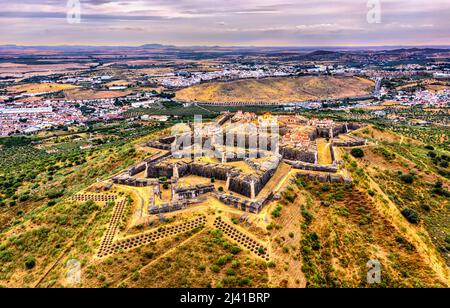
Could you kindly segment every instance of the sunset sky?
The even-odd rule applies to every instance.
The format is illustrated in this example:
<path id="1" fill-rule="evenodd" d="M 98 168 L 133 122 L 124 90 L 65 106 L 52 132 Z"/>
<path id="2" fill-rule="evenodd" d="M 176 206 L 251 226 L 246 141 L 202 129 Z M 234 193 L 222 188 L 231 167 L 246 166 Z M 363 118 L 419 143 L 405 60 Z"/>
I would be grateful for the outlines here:
<path id="1" fill-rule="evenodd" d="M 450 45 L 450 0 L 381 0 L 381 24 L 368 23 L 366 16 L 368 11 L 367 0 L 151 0 L 81 0 L 81 24 L 71 24 L 67 22 L 67 0 L 21 0 L 14 3 L 9 0 L 0 0 L 0 44 L 37 45 L 139 45 L 149 43 L 180 45 L 286 46 L 332 46 L 415 45 Z"/>

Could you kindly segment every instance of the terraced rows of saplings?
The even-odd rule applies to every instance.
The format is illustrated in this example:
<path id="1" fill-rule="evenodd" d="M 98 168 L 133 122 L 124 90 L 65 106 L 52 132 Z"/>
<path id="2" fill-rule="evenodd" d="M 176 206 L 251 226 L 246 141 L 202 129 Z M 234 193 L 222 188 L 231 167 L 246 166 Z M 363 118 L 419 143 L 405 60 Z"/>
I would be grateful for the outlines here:
<path id="1" fill-rule="evenodd" d="M 126 238 L 118 240 L 111 245 L 107 248 L 102 251 L 102 256 L 105 256 L 137 248 L 141 246 L 147 245 L 153 242 L 159 241 L 169 237 L 175 236 L 184 233 L 188 232 L 194 229 L 205 225 L 206 221 L 206 216 L 201 216 L 197 218 L 183 223 L 182 223 L 158 229 L 158 230 L 151 231 L 131 237 Z"/>
<path id="2" fill-rule="evenodd" d="M 97 254 L 98 257 L 103 257 L 107 255 L 107 252 L 113 243 L 115 237 L 118 231 L 119 227 L 119 223 L 121 219 L 125 209 L 125 201 L 121 200 L 122 201 L 117 202 L 116 206 L 114 207 L 112 216 L 109 223 L 108 227 L 103 237 L 99 250 Z"/>
<path id="3" fill-rule="evenodd" d="M 112 215 L 101 242 L 100 247 L 97 253 L 97 257 L 101 258 L 124 251 L 130 250 L 142 246 L 173 236 L 190 231 L 193 229 L 200 227 L 206 223 L 206 216 L 201 216 L 195 219 L 179 224 L 161 228 L 126 238 L 117 240 L 116 239 L 119 229 L 119 225 L 123 217 L 127 205 L 124 200 L 120 200 L 115 204 Z M 105 195 L 109 197 L 114 196 L 113 201 L 118 197 L 116 195 Z M 105 198 L 96 198 L 96 200 L 104 201 Z M 78 198 L 74 200 L 82 200 L 86 198 L 80 199 Z M 80 196 L 87 196 L 85 195 L 77 195 Z M 97 196 L 101 197 L 102 195 Z"/>
<path id="4" fill-rule="evenodd" d="M 89 194 L 77 194 L 72 197 L 72 200 L 77 201 L 83 202 L 91 200 L 91 201 L 98 202 L 108 202 L 117 200 L 117 196 L 112 194 L 101 194 L 97 195 Z"/>
<path id="5" fill-rule="evenodd" d="M 119 226 L 125 212 L 127 204 L 125 200 L 119 199 L 114 206 L 111 218 L 102 239 L 97 255 L 98 258 L 103 258 L 113 254 L 138 248 L 163 239 L 181 234 L 203 226 L 207 223 L 207 219 L 203 215 L 191 220 L 177 224 L 163 227 L 136 235 L 120 239 L 116 239 L 119 232 Z M 230 238 L 243 248 L 249 251 L 260 258 L 269 261 L 269 256 L 267 252 L 267 247 L 251 237 L 240 231 L 233 226 L 222 221 L 218 216 L 213 223 L 215 228 L 221 230 L 224 234 Z M 78 194 L 73 197 L 72 200 L 83 202 L 90 200 L 97 202 L 108 202 L 117 200 L 119 196 L 111 194 L 98 195 Z"/>
<path id="6" fill-rule="evenodd" d="M 267 247 L 257 241 L 256 240 L 240 231 L 233 226 L 229 224 L 224 222 L 221 218 L 217 217 L 214 222 L 214 227 L 220 230 L 227 236 L 240 245 L 240 246 L 266 261 L 269 261 L 269 256 L 267 251 Z"/>

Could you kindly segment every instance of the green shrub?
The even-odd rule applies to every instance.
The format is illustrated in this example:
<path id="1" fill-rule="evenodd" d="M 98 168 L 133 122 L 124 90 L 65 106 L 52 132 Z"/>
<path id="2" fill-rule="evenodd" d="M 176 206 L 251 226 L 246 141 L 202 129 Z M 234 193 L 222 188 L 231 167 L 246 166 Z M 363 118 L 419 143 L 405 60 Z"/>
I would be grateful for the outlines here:
<path id="1" fill-rule="evenodd" d="M 450 191 L 443 187 L 443 183 L 441 181 L 437 181 L 434 186 L 432 190 L 432 193 L 436 194 L 441 196 L 450 197 Z"/>
<path id="2" fill-rule="evenodd" d="M 311 232 L 306 235 L 305 236 L 302 241 L 304 248 L 308 248 L 310 247 L 314 250 L 318 250 L 321 248 L 320 239 L 316 232 Z"/>
<path id="3" fill-rule="evenodd" d="M 220 271 L 220 267 L 217 265 L 212 265 L 211 267 L 211 271 L 212 271 L 216 273 L 218 273 Z"/>
<path id="4" fill-rule="evenodd" d="M 237 254 L 242 251 L 241 250 L 238 246 L 237 246 L 232 246 L 230 251 L 231 251 L 232 254 Z"/>
<path id="5" fill-rule="evenodd" d="M 252 284 L 252 280 L 250 278 L 246 277 L 245 277 L 241 279 L 240 278 L 239 285 L 242 286 L 247 286 Z"/>
<path id="6" fill-rule="evenodd" d="M 296 197 L 296 195 L 294 194 L 286 193 L 285 195 L 285 199 L 289 202 L 291 203 L 294 202 L 294 201 Z"/>
<path id="7" fill-rule="evenodd" d="M 438 155 L 434 152 L 430 151 L 430 153 L 429 151 L 427 155 L 432 158 L 434 158 Z"/>
<path id="8" fill-rule="evenodd" d="M 400 178 L 404 183 L 408 184 L 412 184 L 414 181 L 414 176 L 411 174 L 403 174 L 405 175 L 401 175 Z"/>
<path id="9" fill-rule="evenodd" d="M 353 148 L 351 151 L 351 155 L 356 158 L 360 158 L 364 157 L 364 151 L 360 148 Z"/>
<path id="10" fill-rule="evenodd" d="M 0 262 L 1 260 L 3 264 L 4 263 L 12 261 L 13 256 L 12 252 L 4 248 L 5 249 L 0 249 Z M 3 245 L 2 247 L 4 247 Z"/>
<path id="11" fill-rule="evenodd" d="M 229 255 L 224 255 L 220 257 L 219 257 L 217 261 L 216 262 L 217 265 L 222 266 L 226 264 L 230 259 L 231 261 L 231 256 Z"/>
<path id="12" fill-rule="evenodd" d="M 50 199 L 56 199 L 62 197 L 64 194 L 64 189 L 60 190 L 51 190 L 46 193 L 46 196 Z"/>
<path id="13" fill-rule="evenodd" d="M 34 268 L 36 264 L 36 260 L 34 256 L 27 256 L 24 263 L 26 269 L 30 270 Z"/>
<path id="14" fill-rule="evenodd" d="M 278 205 L 272 212 L 271 214 L 273 218 L 277 218 L 280 217 L 282 208 L 282 206 Z"/>
<path id="15" fill-rule="evenodd" d="M 232 261 L 232 267 L 234 268 L 238 268 L 240 265 L 240 261 L 236 260 Z"/>
<path id="16" fill-rule="evenodd" d="M 314 217 L 313 216 L 306 208 L 307 207 L 302 206 L 301 213 L 304 219 L 305 219 L 305 222 L 308 226 L 311 223 Z"/>
<path id="17" fill-rule="evenodd" d="M 24 194 L 20 196 L 19 199 L 20 202 L 25 202 L 29 200 L 30 196 L 29 194 Z"/>
<path id="18" fill-rule="evenodd" d="M 401 212 L 404 217 L 411 223 L 416 224 L 420 221 L 419 216 L 419 215 L 415 210 L 408 208 L 406 208 L 401 211 Z"/>
<path id="19" fill-rule="evenodd" d="M 420 205 L 423 210 L 427 212 L 428 212 L 432 209 L 431 208 L 427 203 L 421 203 L 421 205 Z"/>
<path id="20" fill-rule="evenodd" d="M 139 271 L 134 271 L 132 275 L 132 280 L 135 281 L 139 280 L 140 276 L 140 275 Z"/>
<path id="21" fill-rule="evenodd" d="M 144 257 L 148 259 L 152 259 L 154 255 L 154 253 L 150 251 L 146 251 L 145 253 L 144 251 Z"/>
<path id="22" fill-rule="evenodd" d="M 320 187 L 321 191 L 326 192 L 330 191 L 330 189 L 329 185 L 325 185 L 327 184 L 323 185 Z"/>

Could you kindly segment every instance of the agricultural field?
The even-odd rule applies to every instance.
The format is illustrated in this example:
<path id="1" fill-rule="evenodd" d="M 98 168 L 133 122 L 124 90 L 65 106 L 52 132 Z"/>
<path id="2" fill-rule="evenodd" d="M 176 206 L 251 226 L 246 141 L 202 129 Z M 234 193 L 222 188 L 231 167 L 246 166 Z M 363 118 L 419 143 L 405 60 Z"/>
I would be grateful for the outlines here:
<path id="1" fill-rule="evenodd" d="M 27 94 L 33 94 L 46 92 L 61 91 L 67 90 L 74 89 L 77 87 L 69 84 L 44 83 L 40 83 L 42 84 L 28 84 L 13 86 L 8 88 L 7 90 L 11 92 L 16 92 L 21 93 L 23 92 Z"/>
<path id="2" fill-rule="evenodd" d="M 420 127 L 402 126 L 393 127 L 393 130 L 407 137 L 416 139 L 426 144 L 448 151 L 450 151 L 450 129 L 444 126 L 440 127 Z"/>
<path id="3" fill-rule="evenodd" d="M 360 96 L 370 94 L 374 87 L 374 81 L 356 77 L 337 77 L 321 76 L 319 77 L 274 78 L 248 80 L 243 80 L 228 82 L 219 82 L 207 83 L 183 89 L 177 92 L 176 98 L 182 100 L 189 101 L 212 102 L 272 102 L 276 101 L 282 103 L 298 101 L 317 100 L 333 99 Z"/>

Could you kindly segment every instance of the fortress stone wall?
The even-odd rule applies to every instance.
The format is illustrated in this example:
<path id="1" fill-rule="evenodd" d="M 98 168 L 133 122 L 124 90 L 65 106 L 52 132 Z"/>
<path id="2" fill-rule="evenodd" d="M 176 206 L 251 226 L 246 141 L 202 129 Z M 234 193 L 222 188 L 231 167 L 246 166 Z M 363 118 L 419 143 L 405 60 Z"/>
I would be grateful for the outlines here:
<path id="1" fill-rule="evenodd" d="M 258 195 L 276 171 L 276 168 L 272 169 L 266 169 L 262 168 L 251 175 L 242 174 L 242 171 L 236 167 L 219 164 L 194 162 L 186 162 L 168 163 L 163 161 L 157 164 L 149 164 L 147 170 L 147 177 L 152 178 L 156 178 L 165 177 L 169 178 L 173 177 L 173 170 L 176 163 L 180 177 L 191 175 L 195 175 L 207 178 L 214 178 L 219 180 L 226 181 L 230 176 L 229 189 L 230 190 L 250 198 L 252 197 L 252 185 L 254 185 L 254 196 Z M 278 167 L 279 160 L 275 160 L 275 167 Z"/>
<path id="2" fill-rule="evenodd" d="M 303 173 L 298 173 L 297 176 L 299 178 L 304 178 L 308 179 L 312 181 L 318 181 L 324 183 L 328 182 L 331 183 L 351 183 L 352 179 L 348 177 L 344 177 L 340 175 L 324 174 L 311 173 L 305 172 L 301 172 Z"/>
<path id="3" fill-rule="evenodd" d="M 311 148 L 296 148 L 287 146 L 284 146 L 280 147 L 280 153 L 284 159 L 296 161 L 302 161 L 311 163 L 315 163 L 316 161 L 317 153 L 318 152 Z"/>
<path id="4" fill-rule="evenodd" d="M 338 147 L 353 147 L 362 146 L 366 145 L 367 142 L 366 139 L 356 137 L 352 136 L 351 137 L 349 136 L 350 139 L 348 140 L 334 140 L 333 142 L 333 146 Z"/>
<path id="5" fill-rule="evenodd" d="M 157 182 L 159 181 L 152 179 L 146 179 L 130 177 L 128 174 L 124 173 L 119 175 L 112 178 L 113 183 L 118 184 L 136 187 L 147 187 L 152 186 L 159 183 Z"/>
<path id="6" fill-rule="evenodd" d="M 331 127 L 317 127 L 315 131 L 313 131 L 310 135 L 312 141 L 316 140 L 318 138 L 331 138 L 331 130 L 333 133 L 333 137 L 336 137 L 342 134 L 345 134 L 351 131 L 353 131 L 363 127 L 363 125 L 356 123 L 347 123 L 342 124 L 336 124 Z"/>
<path id="7" fill-rule="evenodd" d="M 322 172 L 335 173 L 337 173 L 338 169 L 337 165 L 324 165 L 314 164 L 298 161 L 285 160 L 286 163 L 292 166 L 296 169 L 306 170 Z"/>

